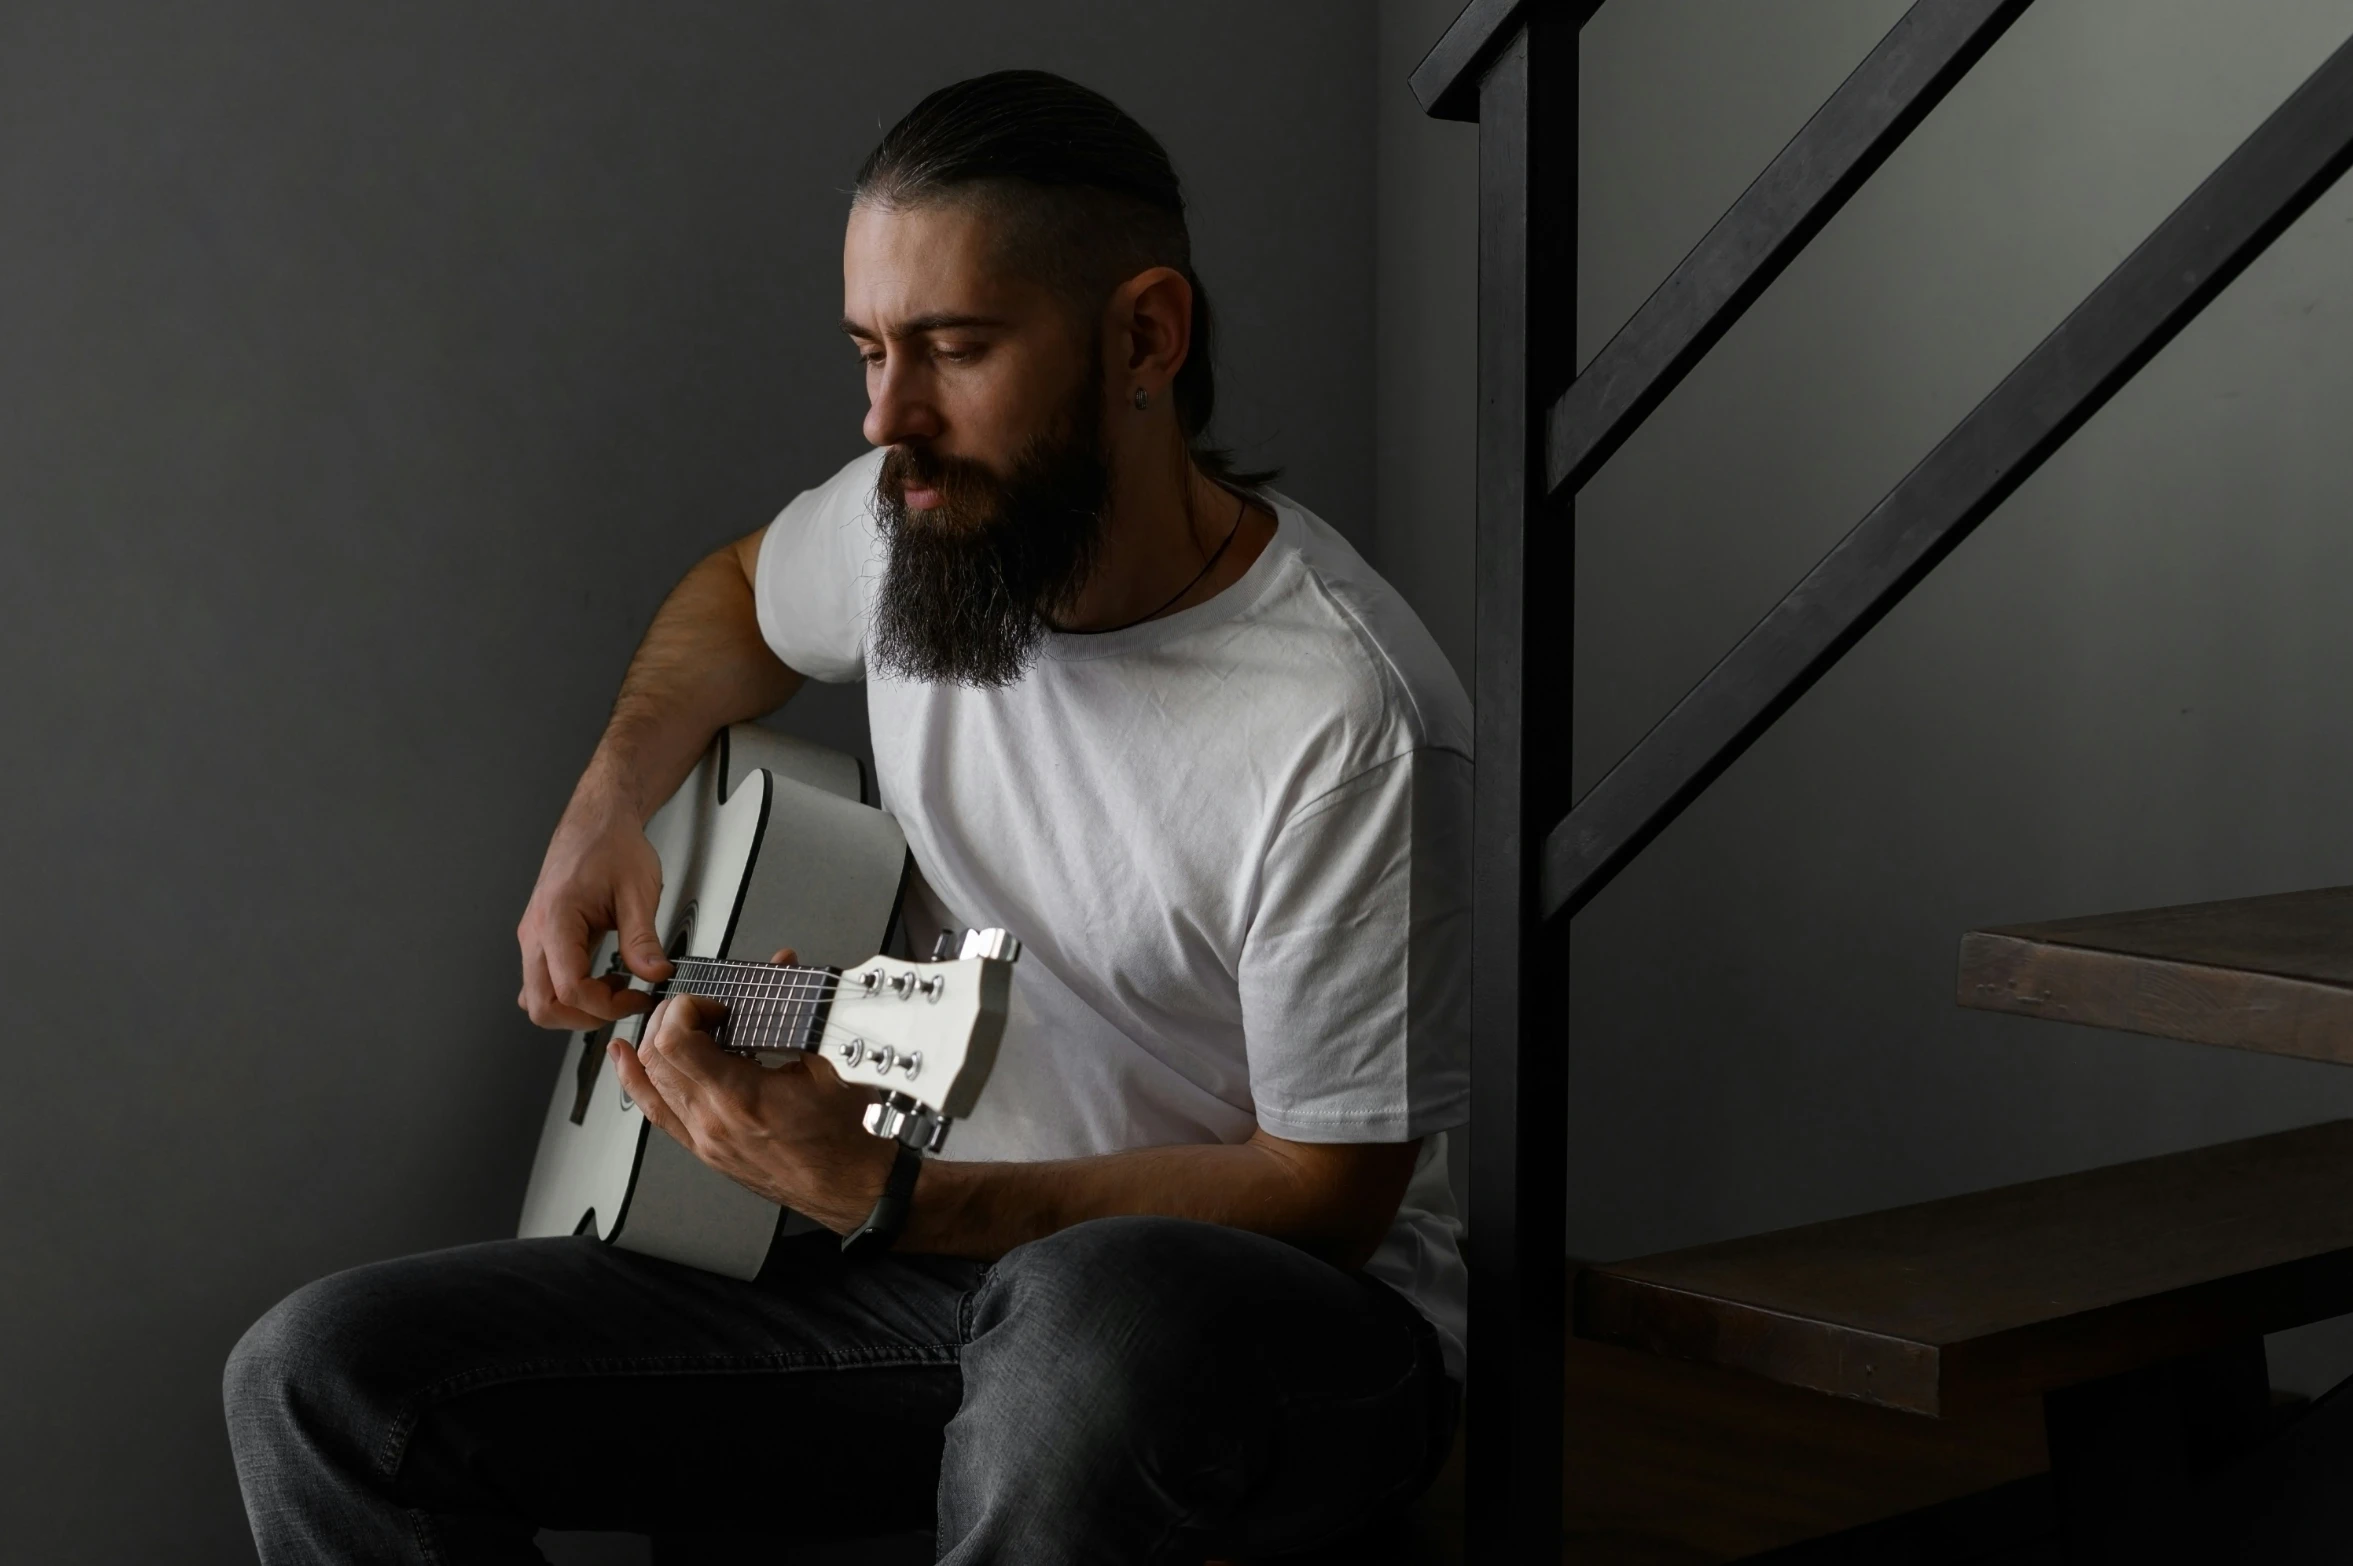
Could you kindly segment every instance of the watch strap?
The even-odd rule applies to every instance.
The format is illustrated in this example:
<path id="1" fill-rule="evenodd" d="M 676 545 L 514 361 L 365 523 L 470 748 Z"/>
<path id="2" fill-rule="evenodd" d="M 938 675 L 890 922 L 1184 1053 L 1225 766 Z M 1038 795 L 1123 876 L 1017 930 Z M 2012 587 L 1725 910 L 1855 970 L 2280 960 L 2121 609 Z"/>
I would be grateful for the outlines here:
<path id="1" fill-rule="evenodd" d="M 842 1236 L 841 1253 L 854 1258 L 886 1252 L 895 1243 L 905 1224 L 923 1161 L 921 1151 L 901 1142 L 881 1195 L 859 1227 Z"/>

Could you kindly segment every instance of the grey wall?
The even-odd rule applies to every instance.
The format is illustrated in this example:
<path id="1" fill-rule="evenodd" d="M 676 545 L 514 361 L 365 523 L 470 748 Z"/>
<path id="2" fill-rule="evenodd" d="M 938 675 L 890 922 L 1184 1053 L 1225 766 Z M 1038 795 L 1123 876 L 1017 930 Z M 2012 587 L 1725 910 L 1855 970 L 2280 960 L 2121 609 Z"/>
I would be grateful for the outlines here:
<path id="1" fill-rule="evenodd" d="M 1952 1002 L 1956 936 L 1973 925 L 2339 883 L 2353 878 L 2353 377 L 2353 184 L 2322 201 L 1576 923 L 1570 1248 L 1583 1255 L 1629 1255 L 2353 1114 L 2353 1074 L 2327 1067 L 1961 1011 Z M 2349 0 L 2041 0 L 1586 491 L 1579 523 L 1576 747 L 1581 786 L 1597 777 L 2327 53 L 2353 33 Z M 1903 0 L 1816 0 L 1762 7 L 1715 0 L 1610 0 L 1584 34 L 1580 350 L 1594 352 L 1904 9 Z M 1472 253 L 1471 155 L 1451 128 L 1422 129 L 1384 119 L 1381 232 L 1412 244 L 1380 262 L 1383 478 L 1424 424 L 1433 382 L 1467 405 L 1474 359 L 1449 345 L 1410 394 L 1388 379 L 1394 344 L 1426 312 L 1458 314 Z M 1431 499 L 1382 494 L 1381 555 L 1467 669 L 1468 448 L 1446 425 L 1447 475 L 1412 470 Z M 2341 1331 L 2273 1344 L 2279 1379 L 2311 1386 L 2353 1366 Z M 1394 1 L 1384 15 L 1434 38 L 1445 8 Z M 1384 90 L 1420 50 L 1384 39 Z"/>
<path id="2" fill-rule="evenodd" d="M 1004 64 L 1056 67 L 1109 90 L 1165 138 L 1196 197 L 1200 265 L 1225 315 L 1231 435 L 1337 523 L 1370 538 L 1373 26 L 1354 3 L 1153 3 L 352 6 L 225 0 L 203 7 L 59 0 L 0 8 L 0 747 L 0 946 L 14 975 L 7 1095 L 0 1102 L 0 1508 L 9 1559 L 108 1562 L 250 1559 L 217 1414 L 218 1363 L 246 1322 L 301 1280 L 369 1258 L 509 1232 L 557 1047 L 517 1014 L 511 932 L 545 840 L 638 631 L 666 586 L 701 552 L 752 527 L 859 448 L 860 382 L 836 330 L 843 189 L 879 129 L 932 85 Z M 854 741 L 863 707 L 837 690 L 789 721 Z"/>

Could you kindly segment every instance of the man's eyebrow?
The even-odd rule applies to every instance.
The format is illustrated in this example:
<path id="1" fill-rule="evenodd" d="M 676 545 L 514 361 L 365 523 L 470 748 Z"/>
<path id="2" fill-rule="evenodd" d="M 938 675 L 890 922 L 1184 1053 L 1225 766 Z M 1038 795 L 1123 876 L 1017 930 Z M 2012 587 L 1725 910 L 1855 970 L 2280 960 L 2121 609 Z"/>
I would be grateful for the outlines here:
<path id="1" fill-rule="evenodd" d="M 930 332 L 1003 326 L 1007 324 L 1002 318 L 947 312 L 934 312 L 911 318 L 898 324 L 895 335 L 904 338 Z M 880 334 L 860 323 L 845 317 L 841 323 L 843 332 L 853 337 L 874 341 L 880 340 Z"/>

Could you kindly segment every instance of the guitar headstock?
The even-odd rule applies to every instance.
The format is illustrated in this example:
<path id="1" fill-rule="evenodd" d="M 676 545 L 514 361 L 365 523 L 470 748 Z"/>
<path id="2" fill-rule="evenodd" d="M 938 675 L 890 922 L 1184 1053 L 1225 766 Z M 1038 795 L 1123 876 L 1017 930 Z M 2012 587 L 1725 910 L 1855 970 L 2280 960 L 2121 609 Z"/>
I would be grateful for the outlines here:
<path id="1" fill-rule="evenodd" d="M 842 971 L 817 1049 L 843 1080 L 879 1089 L 886 1095 L 866 1112 L 866 1129 L 926 1151 L 939 1151 L 950 1121 L 969 1113 L 991 1069 L 1004 1028 L 1012 966 L 1021 944 L 1005 931 L 966 931 L 954 956 L 924 963 L 880 957 Z"/>

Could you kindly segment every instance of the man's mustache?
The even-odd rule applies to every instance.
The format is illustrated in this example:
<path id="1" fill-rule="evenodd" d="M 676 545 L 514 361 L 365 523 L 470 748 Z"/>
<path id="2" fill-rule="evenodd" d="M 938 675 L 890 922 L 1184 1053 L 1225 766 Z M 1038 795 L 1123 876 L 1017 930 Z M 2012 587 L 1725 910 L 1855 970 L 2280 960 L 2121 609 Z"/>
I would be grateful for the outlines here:
<path id="1" fill-rule="evenodd" d="M 885 497 L 902 505 L 909 487 L 935 490 L 953 506 L 1001 491 L 1005 481 L 984 463 L 973 459 L 953 456 L 919 445 L 896 445 L 886 453 L 878 483 Z"/>

